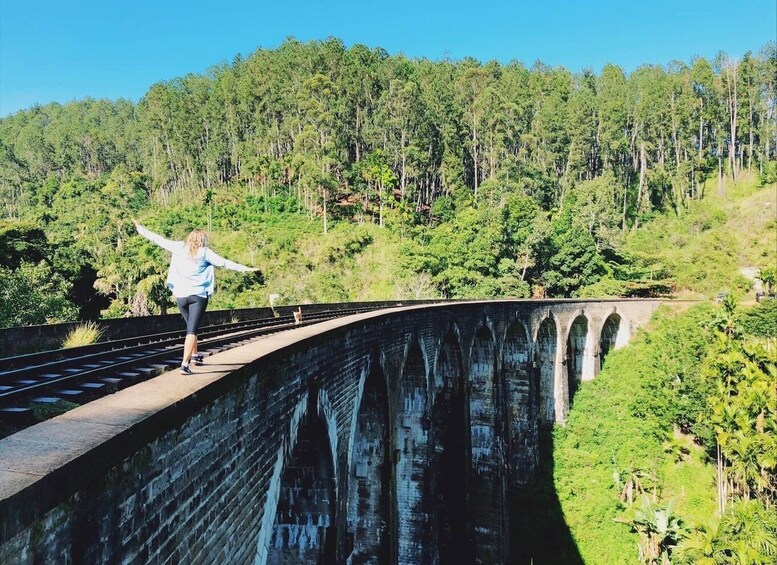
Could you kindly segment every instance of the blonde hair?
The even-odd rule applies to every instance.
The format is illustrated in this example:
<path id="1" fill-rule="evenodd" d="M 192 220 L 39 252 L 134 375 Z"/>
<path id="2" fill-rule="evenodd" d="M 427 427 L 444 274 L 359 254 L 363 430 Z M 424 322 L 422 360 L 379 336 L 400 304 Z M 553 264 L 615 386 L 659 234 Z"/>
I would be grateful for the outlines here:
<path id="1" fill-rule="evenodd" d="M 189 251 L 189 255 L 191 259 L 195 259 L 200 249 L 208 246 L 208 237 L 206 232 L 195 228 L 186 238 L 185 244 Z"/>

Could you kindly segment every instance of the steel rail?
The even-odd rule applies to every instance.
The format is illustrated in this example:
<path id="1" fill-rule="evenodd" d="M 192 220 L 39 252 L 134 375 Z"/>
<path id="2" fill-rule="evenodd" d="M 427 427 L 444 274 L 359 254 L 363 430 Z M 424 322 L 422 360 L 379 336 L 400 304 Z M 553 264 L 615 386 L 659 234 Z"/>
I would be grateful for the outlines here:
<path id="1" fill-rule="evenodd" d="M 184 332 L 166 332 L 102 343 L 100 347 L 59 350 L 61 354 L 67 356 L 53 361 L 37 362 L 43 359 L 50 359 L 53 351 L 45 352 L 36 359 L 35 354 L 16 357 L 17 362 L 22 358 L 28 361 L 29 365 L 0 372 L 0 418 L 4 415 L 8 417 L 26 410 L 18 404 L 27 404 L 34 396 L 69 387 L 77 387 L 89 383 L 96 389 L 105 388 L 112 393 L 122 381 L 126 381 L 128 386 L 146 378 L 150 378 L 179 364 L 183 347 L 181 342 Z M 200 348 L 205 353 L 210 354 L 230 348 L 269 334 L 312 324 L 329 319 L 375 309 L 364 307 L 358 309 L 311 312 L 299 323 L 295 323 L 292 315 L 208 327 L 200 335 Z M 104 378 L 119 380 L 109 387 L 105 381 L 90 383 Z M 89 397 L 87 390 L 74 390 L 81 396 Z M 80 350 L 88 353 L 73 357 L 69 356 Z M 103 396 L 96 390 L 92 390 L 92 396 Z"/>

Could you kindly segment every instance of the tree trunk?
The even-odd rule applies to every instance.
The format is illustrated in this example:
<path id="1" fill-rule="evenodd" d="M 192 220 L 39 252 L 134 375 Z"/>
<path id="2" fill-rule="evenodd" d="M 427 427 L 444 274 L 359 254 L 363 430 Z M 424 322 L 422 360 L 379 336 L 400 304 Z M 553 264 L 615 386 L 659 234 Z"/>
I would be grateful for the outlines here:
<path id="1" fill-rule="evenodd" d="M 678 137 L 678 130 L 676 120 L 674 105 L 674 93 L 672 96 L 672 140 L 675 150 L 676 161 L 676 165 L 679 169 L 680 161 L 680 150 Z"/>
<path id="2" fill-rule="evenodd" d="M 356 109 L 355 138 L 354 142 L 355 150 L 355 159 L 357 163 L 361 160 L 359 141 L 360 137 L 360 109 L 357 104 Z"/>
<path id="3" fill-rule="evenodd" d="M 622 208 L 622 231 L 625 232 L 627 228 L 627 203 L 628 191 L 629 175 L 627 175 L 626 181 L 624 184 L 623 205 Z"/>
<path id="4" fill-rule="evenodd" d="M 645 180 L 647 164 L 646 163 L 646 155 L 644 142 L 641 142 L 639 152 L 639 181 L 636 208 L 636 214 L 633 228 L 636 229 L 639 223 L 639 214 L 644 211 L 643 201 L 646 196 L 646 184 Z"/>
<path id="5" fill-rule="evenodd" d="M 734 76 L 732 81 L 730 74 L 733 65 L 729 64 L 726 69 L 728 92 L 728 99 L 730 126 L 729 157 L 729 164 L 731 171 L 733 182 L 737 183 L 736 143 L 738 102 L 737 99 L 736 66 L 733 67 Z"/>
<path id="6" fill-rule="evenodd" d="M 403 200 L 405 196 L 406 176 L 406 162 L 405 147 L 406 133 L 404 128 L 401 133 L 401 171 L 400 194 Z"/>
<path id="7" fill-rule="evenodd" d="M 384 190 L 382 181 L 379 185 L 379 193 L 379 227 L 384 227 L 383 214 L 383 209 L 384 203 L 383 192 Z"/>
<path id="8" fill-rule="evenodd" d="M 701 163 L 703 156 L 703 99 L 701 98 L 699 99 L 700 105 L 700 113 L 699 136 L 699 159 Z"/>
<path id="9" fill-rule="evenodd" d="M 748 172 L 751 172 L 751 168 L 753 151 L 754 142 L 753 127 L 753 108 L 752 97 L 749 104 L 749 139 L 748 162 L 747 166 Z"/>
<path id="10" fill-rule="evenodd" d="M 328 190 L 324 188 L 322 192 L 323 198 L 323 233 L 326 234 L 328 233 L 327 202 Z"/>
<path id="11" fill-rule="evenodd" d="M 473 111 L 472 144 L 473 142 L 472 151 L 473 155 L 474 175 L 474 198 L 477 199 L 478 186 L 479 182 L 478 160 L 477 143 L 476 114 Z"/>
<path id="12" fill-rule="evenodd" d="M 724 476 L 724 472 L 723 459 L 719 443 L 716 442 L 716 475 L 718 502 L 718 512 L 720 517 L 725 513 L 726 507 L 726 486 Z"/>

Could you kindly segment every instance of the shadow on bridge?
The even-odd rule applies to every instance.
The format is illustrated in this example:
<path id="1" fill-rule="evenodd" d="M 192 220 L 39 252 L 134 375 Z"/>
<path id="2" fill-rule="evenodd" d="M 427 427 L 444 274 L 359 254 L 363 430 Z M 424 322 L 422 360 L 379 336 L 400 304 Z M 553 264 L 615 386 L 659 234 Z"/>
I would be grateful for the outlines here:
<path id="1" fill-rule="evenodd" d="M 521 492 L 512 494 L 510 500 L 510 563 L 518 565 L 531 564 L 548 564 L 583 565 L 583 561 L 565 519 L 554 487 L 553 474 L 554 467 L 552 430 L 546 429 L 540 432 L 539 445 L 540 460 L 536 475 Z"/>

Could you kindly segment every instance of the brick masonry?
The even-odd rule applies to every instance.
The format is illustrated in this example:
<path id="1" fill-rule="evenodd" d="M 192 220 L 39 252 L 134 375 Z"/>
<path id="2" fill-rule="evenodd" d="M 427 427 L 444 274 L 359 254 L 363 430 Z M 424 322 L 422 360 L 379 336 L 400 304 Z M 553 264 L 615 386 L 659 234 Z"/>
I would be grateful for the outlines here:
<path id="1" fill-rule="evenodd" d="M 227 562 L 231 563 L 388 562 L 412 563 L 501 562 L 508 560 L 506 495 L 529 479 L 536 463 L 538 426 L 565 420 L 570 400 L 569 378 L 584 380 L 598 371 L 601 353 L 621 345 L 651 316 L 657 301 L 502 301 L 420 306 L 363 314 L 278 334 L 209 358 L 202 372 L 192 379 L 170 373 L 81 407 L 0 441 L 0 563 Z"/>

